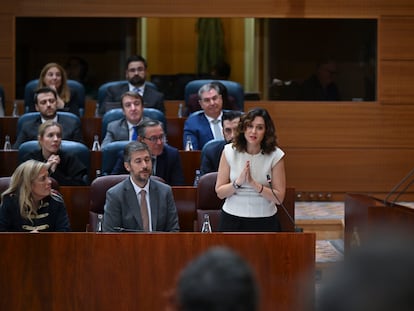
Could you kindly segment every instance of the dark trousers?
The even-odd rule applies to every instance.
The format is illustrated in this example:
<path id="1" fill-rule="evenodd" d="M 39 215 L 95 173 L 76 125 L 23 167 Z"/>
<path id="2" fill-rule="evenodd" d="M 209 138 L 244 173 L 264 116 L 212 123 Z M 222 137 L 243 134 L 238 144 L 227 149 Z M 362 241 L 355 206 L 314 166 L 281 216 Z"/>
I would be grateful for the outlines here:
<path id="1" fill-rule="evenodd" d="M 272 216 L 268 217 L 253 218 L 249 217 L 240 217 L 229 214 L 223 211 L 221 211 L 219 226 L 219 231 L 224 232 L 280 232 L 281 228 L 280 223 L 276 214 Z"/>

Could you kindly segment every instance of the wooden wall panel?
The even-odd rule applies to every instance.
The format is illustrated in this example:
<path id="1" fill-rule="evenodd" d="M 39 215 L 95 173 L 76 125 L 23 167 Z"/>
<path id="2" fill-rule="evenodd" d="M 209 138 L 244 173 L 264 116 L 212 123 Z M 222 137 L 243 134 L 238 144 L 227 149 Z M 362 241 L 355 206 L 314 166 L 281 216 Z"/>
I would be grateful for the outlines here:
<path id="1" fill-rule="evenodd" d="M 255 1 L 245 0 L 211 0 L 199 3 L 195 6 L 193 0 L 177 0 L 173 1 L 159 0 L 141 0 L 138 6 L 136 1 L 130 0 L 112 1 L 108 0 L 96 2 L 79 0 L 67 1 L 58 1 L 18 0 L 13 2 L 15 12 L 20 16 L 129 16 L 137 17 L 142 16 L 162 17 L 167 16 L 183 17 L 206 16 L 239 17 L 347 17 L 375 17 L 379 15 L 414 15 L 414 7 L 410 0 L 396 0 L 391 3 L 387 0 L 375 0 L 369 1 L 351 0 L 347 1 L 337 0 L 328 1 L 322 0 L 295 1 L 285 0 L 278 1 L 270 0 L 259 0 Z"/>
<path id="2" fill-rule="evenodd" d="M 5 105 L 6 109 L 5 113 L 10 116 L 12 112 L 13 106 L 12 108 L 14 97 L 15 85 L 14 80 L 15 82 L 14 67 L 14 58 L 10 57 L 5 58 L 0 58 L 0 83 L 4 88 L 6 100 Z"/>
<path id="3" fill-rule="evenodd" d="M 373 102 L 331 102 L 327 103 L 315 102 L 274 102 L 270 101 L 252 102 L 247 101 L 244 106 L 246 111 L 254 107 L 262 107 L 267 109 L 271 115 L 276 125 L 279 143 L 283 146 L 290 147 L 315 148 L 412 148 L 414 139 L 414 106 L 391 106 L 383 105 Z"/>
<path id="4" fill-rule="evenodd" d="M 14 34 L 14 16 L 10 15 L 0 15 L 0 84 L 4 88 L 6 99 L 6 114 L 11 114 L 11 103 L 14 97 L 14 83 L 15 79 L 14 70 L 14 41 L 15 43 Z"/>
<path id="5" fill-rule="evenodd" d="M 10 15 L 0 15 L 0 58 L 9 58 L 14 56 L 14 47 L 11 43 L 15 42 L 14 41 L 14 17 Z"/>
<path id="6" fill-rule="evenodd" d="M 397 17 L 381 17 L 379 20 L 379 31 L 381 35 L 380 39 L 378 42 L 379 57 L 383 60 L 414 60 L 414 40 L 409 40 L 406 38 L 412 38 L 414 31 L 414 16 L 408 17 Z"/>
<path id="7" fill-rule="evenodd" d="M 294 187 L 300 192 L 329 192 L 336 193 L 354 192 L 375 193 L 387 193 L 413 168 L 414 148 L 397 150 L 391 149 L 372 149 L 368 148 L 344 149 L 340 148 L 336 149 L 324 148 L 289 148 L 282 148 L 286 153 L 286 165 L 287 185 Z M 412 194 L 414 189 L 409 189 Z"/>
<path id="8" fill-rule="evenodd" d="M 380 61 L 378 79 L 378 91 L 379 101 L 383 104 L 395 104 L 393 105 L 405 104 L 414 105 L 414 90 L 413 86 L 414 80 L 413 81 L 414 73 L 414 57 L 413 60 Z"/>
<path id="9" fill-rule="evenodd" d="M 333 194 L 335 199 L 343 200 L 343 193 L 350 192 L 375 193 L 380 196 L 385 196 L 413 167 L 414 146 L 411 144 L 414 140 L 414 106 L 410 105 L 391 106 L 374 103 L 315 103 L 293 102 L 288 103 L 276 102 L 246 102 L 246 111 L 258 105 L 268 110 L 276 124 L 278 136 L 281 147 L 286 153 L 287 184 L 302 193 L 328 193 Z M 411 198 L 414 199 L 414 189 L 410 189 Z"/>

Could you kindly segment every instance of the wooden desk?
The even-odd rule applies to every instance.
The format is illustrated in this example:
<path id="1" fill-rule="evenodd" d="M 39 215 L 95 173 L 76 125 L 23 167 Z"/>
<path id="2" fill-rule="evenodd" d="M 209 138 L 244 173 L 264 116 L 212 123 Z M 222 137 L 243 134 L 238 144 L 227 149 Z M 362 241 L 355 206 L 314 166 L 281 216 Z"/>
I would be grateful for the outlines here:
<path id="1" fill-rule="evenodd" d="M 194 223 L 196 219 L 196 204 L 197 188 L 192 186 L 173 186 L 172 189 L 176 206 L 179 219 L 180 229 L 181 232 L 194 232 Z"/>
<path id="2" fill-rule="evenodd" d="M 85 232 L 88 221 L 90 196 L 90 186 L 60 186 L 59 191 L 62 195 L 64 199 L 66 207 L 70 221 L 72 231 L 77 232 Z"/>
<path id="3" fill-rule="evenodd" d="M 166 294 L 174 288 L 179 272 L 195 257 L 212 246 L 220 245 L 230 247 L 246 259 L 254 271 L 260 288 L 260 311 L 276 310 L 281 311 L 303 311 L 312 309 L 314 290 L 315 233 L 269 233 L 265 234 L 175 233 L 142 234 L 130 233 L 99 234 L 91 233 L 59 233 L 21 234 L 1 233 L 0 243 L 4 256 L 0 256 L 0 272 L 1 304 L 3 310 L 58 310 L 62 311 L 113 310 L 167 310 Z"/>
<path id="4" fill-rule="evenodd" d="M 6 117 L 0 117 L 0 132 L 1 136 L 0 139 L 1 143 L 1 147 L 2 149 L 4 143 L 4 139 L 7 134 L 8 136 L 9 134 L 12 145 L 14 144 L 16 140 L 17 130 L 17 123 L 18 117 L 4 116 Z"/>
<path id="5" fill-rule="evenodd" d="M 91 159 L 90 164 L 91 162 L 90 172 L 90 176 L 89 174 L 90 180 L 91 183 L 97 176 L 97 170 L 101 171 L 102 165 L 102 151 L 91 151 L 90 153 Z"/>
<path id="6" fill-rule="evenodd" d="M 1 150 L 0 151 L 0 177 L 7 176 L 11 176 L 13 173 L 18 164 L 18 150 L 5 151 Z"/>
<path id="7" fill-rule="evenodd" d="M 181 160 L 184 173 L 185 185 L 191 186 L 193 184 L 195 176 L 195 171 L 196 169 L 200 169 L 201 159 L 201 151 L 197 150 L 191 151 L 187 151 L 179 150 L 179 152 Z"/>
<path id="8" fill-rule="evenodd" d="M 99 136 L 99 141 L 101 144 L 103 139 L 102 134 L 102 118 L 100 117 L 95 117 L 91 116 L 93 117 L 82 117 L 81 119 L 82 133 L 85 145 L 89 148 L 93 148 L 92 147 L 94 136 L 95 134 Z"/>
<path id="9" fill-rule="evenodd" d="M 184 149 L 183 148 L 183 131 L 184 125 L 186 118 L 171 117 L 167 117 L 167 138 L 168 144 L 180 150 Z"/>
<path id="10" fill-rule="evenodd" d="M 363 194 L 345 194 L 345 240 L 345 253 L 351 248 L 354 243 L 359 242 L 362 244 L 374 232 L 385 225 L 385 228 L 393 227 L 396 229 L 406 229 L 413 233 L 414 233 L 414 209 L 409 207 L 396 204 L 393 205 L 387 204 L 382 200 Z"/>

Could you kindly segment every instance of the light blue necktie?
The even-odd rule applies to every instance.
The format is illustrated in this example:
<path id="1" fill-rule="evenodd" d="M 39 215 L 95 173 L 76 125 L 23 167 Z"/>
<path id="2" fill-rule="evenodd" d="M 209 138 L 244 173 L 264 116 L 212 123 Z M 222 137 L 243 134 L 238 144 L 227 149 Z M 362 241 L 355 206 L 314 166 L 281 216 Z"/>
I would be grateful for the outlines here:
<path id="1" fill-rule="evenodd" d="M 223 138 L 222 133 L 222 131 L 219 124 L 220 120 L 219 119 L 215 119 L 211 121 L 213 124 L 214 137 L 215 139 L 219 139 Z"/>

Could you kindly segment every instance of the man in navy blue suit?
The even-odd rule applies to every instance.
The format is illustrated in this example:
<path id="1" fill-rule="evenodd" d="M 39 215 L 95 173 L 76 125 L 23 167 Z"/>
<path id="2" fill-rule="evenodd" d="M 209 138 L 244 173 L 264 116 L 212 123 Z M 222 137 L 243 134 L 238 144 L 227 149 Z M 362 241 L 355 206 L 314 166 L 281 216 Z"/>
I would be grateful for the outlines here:
<path id="1" fill-rule="evenodd" d="M 217 172 L 222 151 L 225 145 L 226 144 L 232 142 L 236 132 L 242 113 L 243 112 L 231 110 L 229 111 L 224 111 L 222 118 L 222 123 L 224 139 L 218 140 L 213 140 L 209 142 L 203 147 L 201 155 L 201 165 L 200 170 L 202 175 L 211 172 Z"/>
<path id="2" fill-rule="evenodd" d="M 165 113 L 164 99 L 164 95 L 145 83 L 147 72 L 147 62 L 141 55 L 132 55 L 127 59 L 125 72 L 127 83 L 121 83 L 108 87 L 107 91 L 104 98 L 103 103 L 112 102 L 121 102 L 121 96 L 126 92 L 131 91 L 139 93 L 143 99 L 144 107 L 157 109 Z M 104 103 L 100 108 L 100 114 L 103 115 L 106 111 Z"/>
<path id="3" fill-rule="evenodd" d="M 218 85 L 213 83 L 208 83 L 199 88 L 198 95 L 200 99 L 200 105 L 203 110 L 192 113 L 187 119 L 184 124 L 183 143 L 184 150 L 188 139 L 191 139 L 193 150 L 202 150 L 203 146 L 209 141 L 213 139 L 223 139 L 221 120 L 223 111 L 223 103 L 222 96 L 220 93 L 220 89 Z"/>
<path id="4" fill-rule="evenodd" d="M 163 179 L 168 184 L 172 186 L 184 185 L 184 177 L 179 153 L 177 149 L 167 144 L 162 122 L 155 120 L 147 120 L 140 124 L 138 128 L 138 140 L 148 145 L 152 158 L 153 174 Z M 124 166 L 124 155 L 122 150 L 118 155 L 118 159 L 111 174 L 126 174 L 127 172 Z"/>

